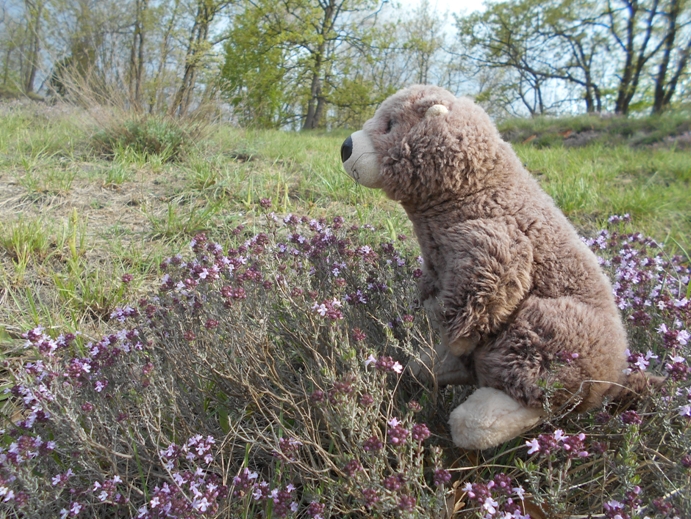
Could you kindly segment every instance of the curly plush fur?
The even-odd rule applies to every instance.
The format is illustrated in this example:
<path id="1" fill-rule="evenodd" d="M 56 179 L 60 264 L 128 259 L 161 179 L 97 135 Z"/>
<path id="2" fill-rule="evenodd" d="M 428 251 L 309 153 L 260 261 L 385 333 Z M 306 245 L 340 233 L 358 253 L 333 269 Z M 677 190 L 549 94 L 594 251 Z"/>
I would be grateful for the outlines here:
<path id="1" fill-rule="evenodd" d="M 376 152 L 378 171 L 369 171 L 372 187 L 381 187 L 389 197 L 400 202 L 411 220 L 425 260 L 420 286 L 420 298 L 443 338 L 434 358 L 441 383 L 475 383 L 481 388 L 452 413 L 452 434 L 457 445 L 468 448 L 485 448 L 506 441 L 538 423 L 543 410 L 566 406 L 579 411 L 599 405 L 605 397 L 617 397 L 626 385 L 642 388 L 646 381 L 626 379 L 626 334 L 607 279 L 593 255 L 558 208 L 522 165 L 509 144 L 504 143 L 486 113 L 469 99 L 456 97 L 442 88 L 418 85 L 402 90 L 386 100 L 364 126 L 358 141 L 368 140 L 369 161 Z M 364 162 L 348 140 L 343 155 L 345 168 L 355 179 L 358 165 Z"/>

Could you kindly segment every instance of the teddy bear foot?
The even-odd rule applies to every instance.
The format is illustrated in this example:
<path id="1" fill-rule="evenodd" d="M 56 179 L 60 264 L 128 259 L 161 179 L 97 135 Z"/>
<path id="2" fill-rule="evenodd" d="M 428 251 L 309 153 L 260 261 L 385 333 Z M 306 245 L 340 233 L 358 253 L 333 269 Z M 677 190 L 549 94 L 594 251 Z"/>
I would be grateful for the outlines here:
<path id="1" fill-rule="evenodd" d="M 459 447 L 471 450 L 483 450 L 500 444 L 513 438 L 537 425 L 545 415 L 544 409 L 526 407 L 515 400 L 502 391 L 488 387 L 483 387 L 478 389 L 462 404 L 451 413 L 449 422 L 453 441 Z"/>

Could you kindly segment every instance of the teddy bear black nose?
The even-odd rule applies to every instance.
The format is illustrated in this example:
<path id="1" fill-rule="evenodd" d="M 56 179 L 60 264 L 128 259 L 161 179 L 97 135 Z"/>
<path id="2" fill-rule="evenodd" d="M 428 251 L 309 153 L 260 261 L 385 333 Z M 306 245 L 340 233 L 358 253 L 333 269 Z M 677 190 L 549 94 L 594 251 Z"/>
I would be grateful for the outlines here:
<path id="1" fill-rule="evenodd" d="M 352 140 L 350 136 L 344 141 L 344 142 L 341 148 L 341 154 L 342 162 L 346 162 L 350 157 L 352 153 Z"/>

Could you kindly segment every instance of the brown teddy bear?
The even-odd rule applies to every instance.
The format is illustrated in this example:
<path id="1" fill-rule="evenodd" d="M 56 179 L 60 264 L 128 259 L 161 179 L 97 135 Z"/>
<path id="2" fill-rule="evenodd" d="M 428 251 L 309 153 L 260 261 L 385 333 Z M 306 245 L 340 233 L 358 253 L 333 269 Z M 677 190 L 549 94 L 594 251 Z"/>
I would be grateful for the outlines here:
<path id="1" fill-rule="evenodd" d="M 552 410 L 585 410 L 600 404 L 604 397 L 615 398 L 645 388 L 647 379 L 641 373 L 625 376 L 627 338 L 610 285 L 592 252 L 584 245 L 570 223 L 522 165 L 509 144 L 504 142 L 486 113 L 468 98 L 457 98 L 442 88 L 418 85 L 400 91 L 383 102 L 372 119 L 345 141 L 340 152 L 347 173 L 364 186 L 383 189 L 389 197 L 400 202 L 411 220 L 421 248 L 424 263 L 419 296 L 441 336 L 441 343 L 412 368 L 414 373 L 432 372 L 440 384 L 476 384 L 479 388 L 449 416 L 453 441 L 462 448 L 483 449 L 498 445 L 535 426 Z"/>

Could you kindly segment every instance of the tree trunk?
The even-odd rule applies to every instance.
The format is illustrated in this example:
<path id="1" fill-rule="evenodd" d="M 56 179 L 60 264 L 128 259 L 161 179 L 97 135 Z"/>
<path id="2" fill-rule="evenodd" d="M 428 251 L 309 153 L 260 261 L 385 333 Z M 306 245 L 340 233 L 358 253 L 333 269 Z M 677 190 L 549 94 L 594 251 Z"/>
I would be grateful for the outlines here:
<path id="1" fill-rule="evenodd" d="M 170 50 L 170 43 L 171 35 L 177 19 L 180 0 L 176 0 L 171 15 L 170 21 L 162 39 L 158 69 L 154 81 L 154 86 L 149 103 L 149 113 L 152 114 L 156 111 L 166 111 L 164 91 L 161 84 L 166 64 Z"/>
<path id="2" fill-rule="evenodd" d="M 659 0 L 654 0 L 645 24 L 645 35 L 637 53 L 635 47 L 636 17 L 640 7 L 637 0 L 627 1 L 629 16 L 627 22 L 627 43 L 625 48 L 626 56 L 626 62 L 618 90 L 617 99 L 615 105 L 615 112 L 624 115 L 628 114 L 630 104 L 636 93 L 641 74 L 646 63 L 660 49 L 659 45 L 646 54 L 653 32 L 655 19 L 659 13 L 658 10 Z M 614 32 L 614 24 L 611 28 Z"/>
<path id="3" fill-rule="evenodd" d="M 662 104 L 661 111 L 668 107 L 675 92 L 679 79 L 685 71 L 688 63 L 691 52 L 691 39 L 689 39 L 686 46 L 683 50 L 679 59 L 676 70 L 668 85 Z"/>
<path id="4" fill-rule="evenodd" d="M 6 57 L 4 65 L 3 76 L 3 86 L 7 87 L 7 84 L 9 76 L 9 67 L 11 58 L 12 50 L 12 46 L 8 45 L 6 53 Z"/>
<path id="5" fill-rule="evenodd" d="M 617 97 L 615 104 L 615 113 L 620 114 L 626 114 L 628 110 L 628 105 L 626 99 L 633 72 L 634 46 L 634 33 L 635 21 L 638 10 L 637 0 L 632 0 L 627 6 L 628 15 L 626 27 L 626 43 L 624 47 L 625 55 L 625 62 L 623 71 L 618 88 Z M 610 11 L 612 23 L 611 31 L 615 31 L 615 24 L 612 13 Z"/>
<path id="6" fill-rule="evenodd" d="M 310 90 L 310 97 L 308 103 L 307 115 L 302 130 L 316 129 L 319 121 L 317 117 L 318 110 L 317 109 L 321 95 L 321 81 L 319 77 L 321 66 L 321 56 L 318 56 L 315 65 L 315 69 L 313 73 Z"/>
<path id="7" fill-rule="evenodd" d="M 136 0 L 136 14 L 133 38 L 130 55 L 130 69 L 129 73 L 130 79 L 129 83 L 130 91 L 130 100 L 136 111 L 141 111 L 141 94 L 144 65 L 144 55 L 145 33 L 144 20 L 145 14 L 148 8 L 148 0 Z"/>
<path id="8" fill-rule="evenodd" d="M 668 29 L 665 35 L 663 55 L 655 79 L 654 100 L 652 113 L 657 114 L 662 112 L 665 106 L 666 90 L 666 78 L 668 71 L 672 52 L 674 49 L 677 32 L 677 21 L 680 9 L 680 4 L 679 0 L 671 0 L 669 13 L 667 14 L 668 20 Z"/>
<path id="9" fill-rule="evenodd" d="M 307 112 L 302 130 L 316 129 L 319 125 L 325 108 L 326 102 L 322 92 L 322 81 L 321 76 L 323 71 L 329 38 L 329 34 L 333 28 L 338 12 L 335 0 L 327 0 L 328 4 L 319 3 L 324 12 L 320 29 L 321 40 L 314 54 L 314 65 L 312 79 L 310 87 L 310 95 Z"/>
<path id="10" fill-rule="evenodd" d="M 28 26 L 28 30 L 30 34 L 31 40 L 29 51 L 27 59 L 29 68 L 27 72 L 24 87 L 25 93 L 32 93 L 34 90 L 34 83 L 37 71 L 40 48 L 40 23 L 43 7 L 42 1 L 35 3 L 25 0 L 25 6 L 29 17 Z"/>
<path id="11" fill-rule="evenodd" d="M 594 106 L 594 102 L 592 94 L 592 91 L 589 85 L 586 85 L 585 93 L 584 95 L 584 99 L 586 106 L 586 113 L 590 114 L 594 112 L 595 111 Z"/>
<path id="12" fill-rule="evenodd" d="M 194 25 L 191 31 L 186 54 L 185 65 L 185 69 L 182 81 L 177 91 L 170 109 L 170 114 L 182 117 L 186 115 L 191 103 L 191 98 L 196 82 L 199 63 L 204 51 L 203 46 L 207 41 L 209 26 L 216 12 L 216 7 L 213 1 L 209 0 L 198 0 Z"/>

